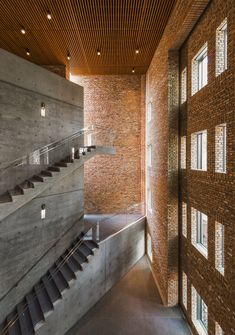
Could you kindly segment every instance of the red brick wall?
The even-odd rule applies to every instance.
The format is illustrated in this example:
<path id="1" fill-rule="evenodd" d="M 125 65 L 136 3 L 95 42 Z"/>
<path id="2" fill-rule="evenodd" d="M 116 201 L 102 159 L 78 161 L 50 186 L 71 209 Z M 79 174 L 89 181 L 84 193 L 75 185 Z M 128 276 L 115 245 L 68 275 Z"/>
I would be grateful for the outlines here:
<path id="1" fill-rule="evenodd" d="M 85 126 L 94 125 L 102 128 L 99 138 L 106 137 L 107 130 L 113 130 L 115 137 L 114 144 L 117 150 L 116 156 L 98 156 L 86 163 L 85 170 L 85 206 L 87 211 L 96 211 L 100 213 L 113 213 L 133 204 L 141 201 L 141 169 L 141 149 L 144 145 L 141 141 L 141 120 L 143 117 L 143 107 L 144 91 L 143 78 L 141 82 L 141 76 L 135 75 L 118 76 L 118 75 L 103 75 L 99 76 L 79 76 L 75 78 L 76 82 L 84 87 L 84 104 Z"/>
<path id="2" fill-rule="evenodd" d="M 235 112 L 234 108 L 235 80 L 235 56 L 234 52 L 235 44 L 235 4 L 233 0 L 213 0 L 183 46 L 180 53 L 181 65 L 181 71 L 186 65 L 188 74 L 187 83 L 187 102 L 181 106 L 180 117 L 180 136 L 187 136 L 187 169 L 180 174 L 180 190 L 181 198 L 187 205 L 187 224 L 188 234 L 187 239 L 181 236 L 181 250 L 180 254 L 181 268 L 188 276 L 188 309 L 184 310 L 190 322 L 192 309 L 191 298 L 191 285 L 193 285 L 208 306 L 209 312 L 209 329 L 208 334 L 215 335 L 215 321 L 219 323 L 225 333 L 230 335 L 235 334 L 235 316 L 234 293 L 235 286 L 234 277 L 235 269 L 234 265 L 235 251 L 235 178 L 234 168 L 235 160 L 234 155 L 235 145 Z M 205 43 L 208 42 L 209 72 L 208 85 L 191 97 L 191 60 Z M 191 206 L 208 215 L 208 260 L 203 256 L 191 243 Z M 207 129 L 208 144 L 207 148 L 208 156 L 208 166 L 206 172 L 191 170 L 191 150 L 190 141 L 191 133 Z M 216 29 L 227 16 L 228 20 L 228 69 L 219 76 L 215 77 L 215 61 Z M 227 123 L 227 174 L 215 173 L 215 127 L 223 123 Z M 215 268 L 215 220 L 225 225 L 225 275 L 220 274 Z M 195 335 L 197 333 L 192 324 Z"/>
<path id="3" fill-rule="evenodd" d="M 153 199 L 153 208 L 152 213 L 147 212 L 148 228 L 151 234 L 153 242 L 153 258 L 152 269 L 159 287 L 163 301 L 170 306 L 178 303 L 178 260 L 179 256 L 178 241 L 178 231 L 179 227 L 178 212 L 178 128 L 179 106 L 178 102 L 179 84 L 178 51 L 170 51 L 180 47 L 200 16 L 208 3 L 208 1 L 199 0 L 195 1 L 178 0 L 176 4 L 161 41 L 156 51 L 146 76 L 146 107 L 150 100 L 153 106 L 151 138 L 153 150 L 153 164 L 151 174 L 151 184 Z"/>

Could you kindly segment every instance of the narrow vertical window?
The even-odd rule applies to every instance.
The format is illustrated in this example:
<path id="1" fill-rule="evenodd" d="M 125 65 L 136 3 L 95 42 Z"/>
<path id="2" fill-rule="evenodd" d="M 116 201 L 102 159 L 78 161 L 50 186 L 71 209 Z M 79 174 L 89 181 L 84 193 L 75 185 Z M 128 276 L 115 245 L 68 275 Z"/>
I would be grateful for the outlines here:
<path id="1" fill-rule="evenodd" d="M 182 232 L 183 236 L 187 238 L 187 204 L 184 202 L 182 202 Z"/>
<path id="2" fill-rule="evenodd" d="M 218 222 L 215 222 L 215 266 L 218 271 L 222 274 L 224 274 L 224 269 L 225 259 L 224 255 L 225 237 L 225 229 L 224 225 Z"/>
<path id="3" fill-rule="evenodd" d="M 182 276 L 182 294 L 183 304 L 186 310 L 187 308 L 187 276 L 183 271 Z"/>
<path id="4" fill-rule="evenodd" d="M 147 123 L 149 123 L 151 121 L 152 117 L 152 102 L 150 102 L 148 103 L 147 114 Z"/>
<path id="5" fill-rule="evenodd" d="M 195 170 L 201 170 L 206 171 L 207 169 L 207 130 L 191 134 L 191 168 Z"/>
<path id="6" fill-rule="evenodd" d="M 222 124 L 215 127 L 215 171 L 219 173 L 226 173 L 226 157 L 227 153 L 226 151 L 227 133 L 226 124 Z"/>
<path id="7" fill-rule="evenodd" d="M 187 68 L 185 67 L 183 71 L 181 73 L 181 104 L 183 104 L 187 99 Z"/>
<path id="8" fill-rule="evenodd" d="M 150 234 L 148 232 L 147 237 L 147 253 L 150 260 L 152 263 L 153 258 L 152 253 L 152 239 Z"/>
<path id="9" fill-rule="evenodd" d="M 193 59 L 192 62 L 192 95 L 193 95 L 203 88 L 203 87 L 207 85 L 208 81 L 208 57 L 207 42 L 203 47 L 196 55 Z"/>
<path id="10" fill-rule="evenodd" d="M 152 212 L 152 193 L 150 185 L 149 185 L 147 189 L 147 207 L 150 212 Z"/>
<path id="11" fill-rule="evenodd" d="M 203 213 L 199 211 L 194 208 L 191 209 L 192 237 L 192 243 L 197 249 L 200 252 L 207 258 L 208 254 L 208 216 Z"/>
<path id="12" fill-rule="evenodd" d="M 193 286 L 192 287 L 192 320 L 194 324 L 195 327 L 200 335 L 207 335 L 208 333 L 208 308 L 204 301 Z"/>
<path id="13" fill-rule="evenodd" d="M 149 144 L 147 146 L 147 166 L 150 167 L 152 166 L 152 146 L 153 145 Z"/>
<path id="14" fill-rule="evenodd" d="M 186 136 L 182 136 L 181 138 L 180 149 L 180 157 L 181 169 L 186 169 Z"/>
<path id="15" fill-rule="evenodd" d="M 216 32 L 216 76 L 220 75 L 223 72 L 227 69 L 227 54 L 228 44 L 227 39 L 228 41 L 227 34 L 227 18 L 226 18 L 217 29 Z"/>

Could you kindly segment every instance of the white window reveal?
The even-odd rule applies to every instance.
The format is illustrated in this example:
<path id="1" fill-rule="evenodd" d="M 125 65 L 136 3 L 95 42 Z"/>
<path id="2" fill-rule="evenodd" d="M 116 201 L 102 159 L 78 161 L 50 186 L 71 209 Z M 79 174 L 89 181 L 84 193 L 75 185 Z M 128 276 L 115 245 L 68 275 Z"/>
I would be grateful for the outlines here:
<path id="1" fill-rule="evenodd" d="M 182 296 L 183 304 L 186 310 L 187 308 L 187 276 L 183 271 L 182 276 Z"/>
<path id="2" fill-rule="evenodd" d="M 196 170 L 201 170 L 206 171 L 207 169 L 207 132 L 206 130 L 194 133 L 191 134 L 191 169 Z"/>
<path id="3" fill-rule="evenodd" d="M 182 202 L 182 232 L 183 236 L 187 238 L 187 204 L 184 202 Z"/>
<path id="4" fill-rule="evenodd" d="M 181 73 L 181 104 L 183 104 L 187 99 L 187 68 L 185 67 L 183 71 Z"/>
<path id="5" fill-rule="evenodd" d="M 220 75 L 222 73 L 227 69 L 228 64 L 227 57 L 228 59 L 228 54 L 227 50 L 228 48 L 228 39 L 227 34 L 228 36 L 227 25 L 227 18 L 226 18 L 217 29 L 216 32 L 216 76 Z"/>
<path id="6" fill-rule="evenodd" d="M 207 259 L 208 255 L 208 216 L 203 213 L 199 211 L 194 208 L 191 209 L 192 231 L 192 244 L 196 247 L 199 252 L 203 254 Z"/>
<path id="7" fill-rule="evenodd" d="M 226 164 L 227 156 L 226 158 L 227 153 L 226 146 L 227 141 L 226 136 L 227 138 L 227 133 L 226 124 L 222 124 L 215 127 L 215 171 L 219 173 L 226 173 Z"/>
<path id="8" fill-rule="evenodd" d="M 208 308 L 204 301 L 193 286 L 192 287 L 192 320 L 197 331 L 199 335 L 207 335 L 208 333 Z"/>
<path id="9" fill-rule="evenodd" d="M 215 325 L 215 335 L 224 335 L 224 332 L 220 325 L 216 322 Z"/>
<path id="10" fill-rule="evenodd" d="M 206 43 L 193 59 L 192 62 L 192 95 L 193 95 L 203 88 L 203 87 L 207 85 L 208 81 L 208 56 L 207 43 Z"/>
<path id="11" fill-rule="evenodd" d="M 152 146 L 153 145 L 149 144 L 147 146 L 147 166 L 150 167 L 152 166 Z"/>
<path id="12" fill-rule="evenodd" d="M 152 239 L 150 234 L 148 232 L 147 237 L 147 254 L 151 262 L 153 261 L 152 248 Z"/>
<path id="13" fill-rule="evenodd" d="M 182 136 L 181 138 L 180 149 L 180 161 L 181 169 L 186 169 L 186 136 Z"/>
<path id="14" fill-rule="evenodd" d="M 147 123 L 149 123 L 151 121 L 152 117 L 152 104 L 151 100 L 148 104 L 147 111 Z"/>
<path id="15" fill-rule="evenodd" d="M 225 253 L 224 254 L 225 245 L 225 229 L 224 225 L 218 222 L 215 222 L 215 266 L 218 271 L 222 274 L 224 275 Z"/>

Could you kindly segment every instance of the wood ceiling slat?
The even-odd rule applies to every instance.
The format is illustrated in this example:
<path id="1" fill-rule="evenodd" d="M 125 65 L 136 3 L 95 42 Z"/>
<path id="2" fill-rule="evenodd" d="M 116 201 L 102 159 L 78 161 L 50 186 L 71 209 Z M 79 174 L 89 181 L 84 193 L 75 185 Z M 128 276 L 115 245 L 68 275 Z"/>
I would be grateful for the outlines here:
<path id="1" fill-rule="evenodd" d="M 136 67 L 136 73 L 145 73 L 150 63 L 164 30 L 176 0 L 55 0 L 5 0 L 0 2 L 0 47 L 26 58 L 38 64 L 66 64 L 74 72 L 84 74 L 120 74 L 131 73 L 132 66 Z M 25 55 L 25 48 L 29 48 L 31 52 L 30 59 Z M 20 32 L 21 25 L 25 27 L 27 32 L 24 36 Z M 52 15 L 52 20 L 47 20 L 46 15 L 48 9 Z M 67 52 L 71 52 L 71 61 L 67 61 Z M 101 56 L 97 56 L 96 50 L 101 48 Z M 139 46 L 140 52 L 137 56 L 135 50 Z"/>

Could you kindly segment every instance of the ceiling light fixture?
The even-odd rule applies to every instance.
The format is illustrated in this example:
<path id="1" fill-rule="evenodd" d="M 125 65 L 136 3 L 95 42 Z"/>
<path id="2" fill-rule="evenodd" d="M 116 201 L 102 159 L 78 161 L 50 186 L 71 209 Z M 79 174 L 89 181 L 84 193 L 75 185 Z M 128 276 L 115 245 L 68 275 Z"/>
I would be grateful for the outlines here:
<path id="1" fill-rule="evenodd" d="M 52 16 L 50 12 L 48 10 L 47 13 L 47 19 L 50 20 L 52 19 Z"/>
<path id="2" fill-rule="evenodd" d="M 138 47 L 135 51 L 136 54 L 139 54 L 139 49 Z"/>
<path id="3" fill-rule="evenodd" d="M 101 52 L 98 48 L 97 50 L 97 55 L 100 56 L 101 54 Z"/>
<path id="4" fill-rule="evenodd" d="M 69 52 L 67 54 L 67 59 L 70 60 L 71 58 L 71 56 Z"/>
<path id="5" fill-rule="evenodd" d="M 132 73 L 135 73 L 135 68 L 133 66 L 132 70 Z"/>
<path id="6" fill-rule="evenodd" d="M 24 27 L 21 27 L 21 33 L 24 34 L 26 33 L 26 31 Z"/>
<path id="7" fill-rule="evenodd" d="M 27 47 L 26 51 L 26 55 L 29 56 L 30 56 L 30 51 Z"/>

